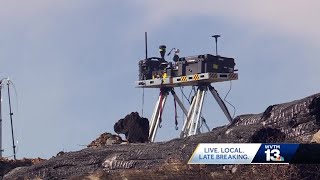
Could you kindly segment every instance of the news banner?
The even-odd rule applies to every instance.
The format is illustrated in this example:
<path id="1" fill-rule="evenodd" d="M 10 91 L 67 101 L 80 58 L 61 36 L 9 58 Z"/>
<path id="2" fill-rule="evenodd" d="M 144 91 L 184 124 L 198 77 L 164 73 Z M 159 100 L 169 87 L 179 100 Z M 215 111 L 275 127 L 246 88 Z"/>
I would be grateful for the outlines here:
<path id="1" fill-rule="evenodd" d="M 200 143 L 196 148 L 193 153 L 189 160 L 188 164 L 320 164 L 320 144 L 282 144 L 260 143 Z"/>

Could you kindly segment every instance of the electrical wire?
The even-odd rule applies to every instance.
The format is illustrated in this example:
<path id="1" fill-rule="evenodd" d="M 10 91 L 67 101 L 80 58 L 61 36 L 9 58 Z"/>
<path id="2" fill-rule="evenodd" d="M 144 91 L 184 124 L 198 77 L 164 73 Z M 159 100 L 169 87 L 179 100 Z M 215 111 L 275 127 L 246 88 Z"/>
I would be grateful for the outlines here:
<path id="1" fill-rule="evenodd" d="M 226 101 L 234 110 L 232 119 L 233 118 L 234 118 L 236 111 L 235 105 L 234 107 L 229 101 L 226 100 L 226 99 L 232 88 L 232 83 L 230 79 L 230 86 L 228 91 L 224 98 L 225 103 Z"/>
<path id="2" fill-rule="evenodd" d="M 183 107 L 185 105 L 184 102 L 184 98 L 182 93 L 181 96 L 182 103 Z M 183 119 L 187 118 L 185 117 L 187 116 L 183 113 L 185 112 L 182 112 L 183 116 Z M 183 111 L 182 108 L 181 111 Z M 183 93 L 183 88 L 182 91 Z"/>

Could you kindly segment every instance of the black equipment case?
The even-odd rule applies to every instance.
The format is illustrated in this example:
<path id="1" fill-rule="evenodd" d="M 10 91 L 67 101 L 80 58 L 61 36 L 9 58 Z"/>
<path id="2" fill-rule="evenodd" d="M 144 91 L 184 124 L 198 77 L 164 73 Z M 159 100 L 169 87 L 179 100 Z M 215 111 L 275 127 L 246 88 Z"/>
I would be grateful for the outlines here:
<path id="1" fill-rule="evenodd" d="M 235 63 L 233 58 L 222 57 L 220 56 L 216 56 L 209 54 L 203 54 L 205 55 L 192 56 L 179 58 L 179 61 L 177 62 L 178 68 L 178 76 L 183 76 L 196 74 L 213 72 L 211 73 L 230 73 L 234 72 L 234 69 Z"/>

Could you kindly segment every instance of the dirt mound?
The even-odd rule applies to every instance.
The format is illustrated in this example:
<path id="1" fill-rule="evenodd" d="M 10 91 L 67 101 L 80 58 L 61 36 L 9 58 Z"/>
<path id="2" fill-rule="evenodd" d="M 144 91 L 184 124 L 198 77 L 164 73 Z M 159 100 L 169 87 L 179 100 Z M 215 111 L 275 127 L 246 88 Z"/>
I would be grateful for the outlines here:
<path id="1" fill-rule="evenodd" d="M 90 143 L 87 147 L 95 148 L 104 146 L 109 145 L 116 144 L 120 144 L 123 142 L 122 138 L 118 135 L 114 135 L 110 133 L 104 132 L 106 133 L 101 134 L 98 138 Z"/>
<path id="2" fill-rule="evenodd" d="M 129 114 L 124 118 L 115 123 L 114 127 L 114 131 L 119 134 L 125 134 L 127 141 L 131 143 L 137 143 L 137 142 L 141 143 L 148 142 L 149 132 L 149 122 L 147 118 L 140 117 L 138 112 L 133 112 Z"/>

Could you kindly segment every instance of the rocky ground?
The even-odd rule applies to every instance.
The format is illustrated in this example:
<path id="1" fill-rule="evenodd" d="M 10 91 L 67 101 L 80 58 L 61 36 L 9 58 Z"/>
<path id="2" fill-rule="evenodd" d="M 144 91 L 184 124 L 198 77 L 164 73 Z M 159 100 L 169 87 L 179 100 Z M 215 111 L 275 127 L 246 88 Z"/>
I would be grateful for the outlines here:
<path id="1" fill-rule="evenodd" d="M 141 143 L 119 144 L 107 145 L 94 148 L 88 148 L 75 152 L 68 152 L 61 155 L 31 166 L 18 168 L 5 175 L 3 179 L 113 179 L 213 179 L 320 179 L 320 165 L 188 165 L 187 162 L 198 143 L 247 142 L 297 142 L 302 143 L 319 142 L 319 135 L 315 134 L 320 130 L 320 94 L 316 94 L 300 100 L 287 103 L 270 106 L 262 113 L 258 114 L 250 114 L 238 116 L 231 125 L 213 129 L 211 132 L 185 138 L 181 139 L 174 139 L 168 142 L 152 143 Z"/>
<path id="2" fill-rule="evenodd" d="M 45 159 L 37 158 L 33 159 L 29 159 L 25 158 L 20 160 L 12 160 L 4 158 L 0 158 L 0 178 L 11 170 L 16 168 L 18 167 L 29 166 L 40 163 L 40 162 L 45 161 Z"/>

